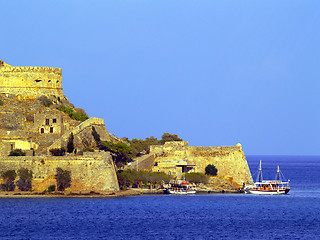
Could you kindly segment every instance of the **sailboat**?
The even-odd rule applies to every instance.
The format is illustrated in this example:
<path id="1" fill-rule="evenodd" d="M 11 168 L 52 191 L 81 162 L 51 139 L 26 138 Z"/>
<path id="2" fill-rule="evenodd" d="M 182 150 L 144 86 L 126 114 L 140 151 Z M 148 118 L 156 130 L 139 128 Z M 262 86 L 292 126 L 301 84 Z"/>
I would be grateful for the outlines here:
<path id="1" fill-rule="evenodd" d="M 263 180 L 262 174 L 261 161 L 260 159 L 259 172 L 258 177 L 256 182 L 255 182 L 253 186 L 246 186 L 244 189 L 245 193 L 253 194 L 270 195 L 287 194 L 290 190 L 290 185 L 289 187 L 290 180 L 286 181 L 288 182 L 283 182 L 281 176 L 281 174 L 279 166 L 277 168 L 276 180 Z"/>

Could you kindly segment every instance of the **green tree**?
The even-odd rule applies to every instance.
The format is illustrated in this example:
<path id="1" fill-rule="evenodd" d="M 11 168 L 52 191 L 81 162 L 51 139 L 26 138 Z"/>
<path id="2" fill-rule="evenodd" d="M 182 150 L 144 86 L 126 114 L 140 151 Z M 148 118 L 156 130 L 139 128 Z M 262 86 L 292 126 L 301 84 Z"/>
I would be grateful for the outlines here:
<path id="1" fill-rule="evenodd" d="M 128 188 L 127 187 L 131 186 L 134 182 L 134 180 L 133 178 L 130 170 L 124 171 L 120 170 L 118 171 L 117 172 L 117 177 L 120 189 L 124 190 Z"/>
<path id="2" fill-rule="evenodd" d="M 7 191 L 14 191 L 15 187 L 14 180 L 15 180 L 17 175 L 15 170 L 6 170 L 8 171 L 3 171 L 1 174 L 1 178 L 2 176 L 4 184 L 1 184 L 1 189 Z"/>
<path id="3" fill-rule="evenodd" d="M 26 152 L 25 152 L 20 149 L 13 149 L 15 150 L 10 151 L 9 156 L 26 156 Z"/>
<path id="4" fill-rule="evenodd" d="M 165 142 L 174 141 L 184 141 L 180 138 L 179 138 L 177 134 L 164 133 L 162 136 L 161 141 L 160 139 L 160 144 L 165 144 Z"/>
<path id="5" fill-rule="evenodd" d="M 48 188 L 48 192 L 50 193 L 55 191 L 56 189 L 56 185 L 50 185 Z"/>
<path id="6" fill-rule="evenodd" d="M 50 151 L 51 155 L 56 156 L 64 156 L 66 151 L 65 148 L 56 148 L 48 150 Z"/>
<path id="7" fill-rule="evenodd" d="M 101 141 L 100 136 L 96 130 L 94 126 L 92 126 L 92 136 L 93 136 L 96 143 L 96 146 L 100 148 L 101 146 Z"/>
<path id="8" fill-rule="evenodd" d="M 32 179 L 33 175 L 32 171 L 25 168 L 22 168 L 18 170 L 18 172 L 19 180 L 17 181 L 17 185 L 20 190 L 23 191 L 28 191 L 32 190 Z"/>
<path id="9" fill-rule="evenodd" d="M 160 172 L 142 171 L 138 171 L 129 169 L 127 170 L 120 170 L 117 172 L 118 182 L 119 180 L 119 185 L 121 189 L 125 189 L 133 185 L 140 186 L 140 183 L 152 185 L 154 184 L 169 183 L 172 177 L 166 173 Z"/>
<path id="10" fill-rule="evenodd" d="M 68 140 L 67 147 L 67 151 L 68 153 L 72 153 L 73 152 L 75 148 L 74 143 L 74 137 L 73 133 L 71 133 Z"/>
<path id="11" fill-rule="evenodd" d="M 218 171 L 216 167 L 214 165 L 210 164 L 206 166 L 205 170 L 205 174 L 207 175 L 216 176 Z"/>
<path id="12" fill-rule="evenodd" d="M 57 168 L 56 171 L 56 175 L 57 187 L 58 191 L 63 191 L 67 188 L 71 186 L 71 171 L 65 170 L 64 170 L 61 168 Z"/>
<path id="13" fill-rule="evenodd" d="M 99 149 L 106 151 L 108 151 L 112 153 L 112 156 L 116 166 L 119 168 L 120 168 L 127 164 L 131 160 L 133 156 L 133 152 L 131 148 L 131 147 L 126 144 L 121 142 L 117 143 L 114 143 L 110 141 L 106 141 L 101 143 L 102 147 Z"/>
<path id="14" fill-rule="evenodd" d="M 63 112 L 69 115 L 70 117 L 71 118 L 78 121 L 84 121 L 88 119 L 89 118 L 87 114 L 83 112 L 79 113 L 80 112 L 75 112 L 73 108 L 65 106 L 66 105 L 60 105 L 56 107 L 57 110 L 58 108 L 58 110 Z"/>
<path id="15" fill-rule="evenodd" d="M 43 95 L 44 96 L 39 97 L 38 99 L 44 106 L 48 107 L 52 105 L 53 103 L 48 97 Z"/>
<path id="16" fill-rule="evenodd" d="M 131 140 L 130 140 L 127 138 L 122 138 L 122 140 L 128 143 L 132 149 L 132 152 L 133 156 L 138 156 L 143 152 L 149 153 L 150 151 L 150 146 L 153 145 L 158 145 L 160 144 L 158 139 L 153 136 L 145 138 L 145 140 L 141 139 L 134 138 Z"/>

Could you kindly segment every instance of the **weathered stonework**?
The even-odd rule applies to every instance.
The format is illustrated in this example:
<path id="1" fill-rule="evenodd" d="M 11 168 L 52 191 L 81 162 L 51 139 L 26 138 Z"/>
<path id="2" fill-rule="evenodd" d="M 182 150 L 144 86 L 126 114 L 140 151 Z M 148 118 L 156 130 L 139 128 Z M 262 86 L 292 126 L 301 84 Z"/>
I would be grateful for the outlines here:
<path id="1" fill-rule="evenodd" d="M 150 154 L 155 156 L 155 166 L 152 167 L 152 171 L 163 171 L 181 178 L 183 173 L 190 172 L 198 172 L 205 173 L 205 169 L 207 165 L 212 164 L 218 169 L 218 175 L 232 178 L 234 182 L 240 185 L 244 183 L 249 184 L 253 183 L 252 177 L 244 154 L 242 150 L 242 146 L 238 144 L 235 146 L 209 147 L 198 147 L 188 146 L 188 142 L 168 142 L 163 145 L 150 146 Z"/>
<path id="2" fill-rule="evenodd" d="M 71 171 L 71 179 L 72 179 L 70 188 L 66 189 L 72 191 L 118 191 L 119 188 L 116 174 L 112 159 L 109 153 L 101 152 L 96 153 L 86 153 L 83 155 L 70 155 L 61 157 L 49 156 L 40 156 L 0 157 L 0 168 L 2 171 L 11 170 L 18 170 L 22 168 L 26 168 L 32 170 L 33 174 L 33 190 L 38 191 L 42 191 L 47 190 L 50 185 L 56 185 L 56 181 L 55 176 L 57 167 L 63 168 L 61 169 Z"/>
<path id="3" fill-rule="evenodd" d="M 86 147 L 95 147 L 96 143 L 92 133 L 92 127 L 94 127 L 102 140 L 119 141 L 116 137 L 109 134 L 102 119 L 96 118 L 90 118 L 83 122 L 75 120 L 72 116 L 60 111 L 55 107 L 62 105 L 71 108 L 74 113 L 85 113 L 82 109 L 75 108 L 64 95 L 62 89 L 62 73 L 60 68 L 33 67 L 13 67 L 0 60 L 0 171 L 11 170 L 18 170 L 24 167 L 33 171 L 33 190 L 38 191 L 47 190 L 50 185 L 56 185 L 55 173 L 57 167 L 71 171 L 72 181 L 69 191 L 118 191 L 119 187 L 112 159 L 109 153 L 102 152 L 86 153 L 81 154 Z M 74 136 L 75 153 L 61 157 L 51 156 L 49 152 L 51 148 L 66 148 L 71 132 Z M 20 149 L 26 152 L 28 156 L 14 157 L 9 157 L 10 150 Z"/>
<path id="4" fill-rule="evenodd" d="M 14 67 L 7 64 L 0 60 L 0 93 L 12 94 L 16 96 L 20 96 L 22 98 L 36 98 L 43 95 L 48 96 L 54 96 L 58 97 L 65 98 L 62 87 L 62 71 L 60 68 L 44 67 Z"/>

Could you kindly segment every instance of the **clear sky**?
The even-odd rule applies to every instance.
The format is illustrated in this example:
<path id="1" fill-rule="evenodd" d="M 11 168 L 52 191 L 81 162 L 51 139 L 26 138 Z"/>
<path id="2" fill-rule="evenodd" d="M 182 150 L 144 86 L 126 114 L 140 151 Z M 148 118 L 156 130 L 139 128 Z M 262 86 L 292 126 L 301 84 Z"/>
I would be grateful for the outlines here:
<path id="1" fill-rule="evenodd" d="M 142 138 L 153 136 L 159 138 L 165 132 L 177 134 L 193 146 L 214 146 L 242 144 L 245 154 L 320 155 L 320 0 L 256 1 L 226 0 L 222 1 L 160 0 L 118 0 L 102 1 L 58 0 L 50 1 L 0 0 L 0 59 L 14 66 L 38 66 L 59 67 L 63 69 L 63 92 L 76 107 L 84 108 L 89 116 L 104 118 L 108 131 L 119 137 Z"/>

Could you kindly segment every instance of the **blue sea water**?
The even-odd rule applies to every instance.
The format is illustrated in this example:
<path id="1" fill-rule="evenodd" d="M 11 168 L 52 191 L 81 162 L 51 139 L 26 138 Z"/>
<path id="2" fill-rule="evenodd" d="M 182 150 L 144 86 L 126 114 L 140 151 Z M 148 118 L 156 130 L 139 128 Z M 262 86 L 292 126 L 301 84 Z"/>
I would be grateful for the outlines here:
<path id="1" fill-rule="evenodd" d="M 161 195 L 153 195 L 117 198 L 4 198 L 0 199 L 0 239 L 7 239 L 320 239 L 320 157 L 264 156 L 248 156 L 247 158 L 252 174 L 256 172 L 261 158 L 264 179 L 274 179 L 278 163 L 285 176 L 291 180 L 291 190 L 288 195 L 272 196 L 263 196 L 243 194 L 216 194 L 183 196 Z"/>

